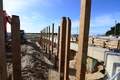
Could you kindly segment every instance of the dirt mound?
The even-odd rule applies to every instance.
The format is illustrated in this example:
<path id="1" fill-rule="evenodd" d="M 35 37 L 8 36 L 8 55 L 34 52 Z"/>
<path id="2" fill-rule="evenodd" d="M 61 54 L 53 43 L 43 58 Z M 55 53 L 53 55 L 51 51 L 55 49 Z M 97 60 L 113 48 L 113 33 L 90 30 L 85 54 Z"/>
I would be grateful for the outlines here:
<path id="1" fill-rule="evenodd" d="M 28 40 L 30 41 L 25 44 L 21 45 L 21 63 L 22 79 L 25 80 L 48 80 L 48 75 L 49 67 L 45 62 L 44 56 L 41 52 L 41 51 L 37 45 L 36 46 L 35 41 L 32 41 Z M 9 80 L 13 79 L 13 75 L 12 62 L 12 58 L 7 58 L 7 65 Z M 10 55 L 10 52 L 9 53 Z"/>

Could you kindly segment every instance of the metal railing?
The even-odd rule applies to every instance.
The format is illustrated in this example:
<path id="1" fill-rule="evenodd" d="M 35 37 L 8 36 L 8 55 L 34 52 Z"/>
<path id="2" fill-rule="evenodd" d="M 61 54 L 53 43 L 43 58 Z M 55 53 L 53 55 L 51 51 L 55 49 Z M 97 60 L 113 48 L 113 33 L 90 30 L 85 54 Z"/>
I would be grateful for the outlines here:
<path id="1" fill-rule="evenodd" d="M 118 72 L 111 78 L 108 80 L 113 80 L 120 74 L 120 70 L 118 70 Z"/>

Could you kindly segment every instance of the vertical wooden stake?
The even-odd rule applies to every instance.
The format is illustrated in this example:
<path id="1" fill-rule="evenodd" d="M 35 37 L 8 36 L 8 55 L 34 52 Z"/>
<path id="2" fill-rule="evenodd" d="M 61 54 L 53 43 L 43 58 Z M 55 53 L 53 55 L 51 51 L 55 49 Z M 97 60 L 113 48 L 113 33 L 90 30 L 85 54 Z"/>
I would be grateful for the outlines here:
<path id="1" fill-rule="evenodd" d="M 69 61 L 70 47 L 70 43 L 71 29 L 71 21 L 68 17 L 67 22 L 66 28 L 67 26 L 66 31 L 66 44 L 65 57 L 65 70 L 64 75 L 65 73 L 64 80 L 69 80 Z"/>
<path id="2" fill-rule="evenodd" d="M 44 36 L 43 34 L 44 42 L 43 41 L 44 44 L 44 48 L 43 48 L 45 51 L 45 28 L 44 28 L 43 32 Z"/>
<path id="3" fill-rule="evenodd" d="M 41 30 L 39 34 L 40 38 L 39 39 L 39 45 L 41 40 L 41 36 L 40 33 L 41 35 Z"/>
<path id="4" fill-rule="evenodd" d="M 6 60 L 5 46 L 5 41 L 4 28 L 3 14 L 3 0 L 0 0 L 0 80 L 7 80 L 7 73 Z"/>
<path id="5" fill-rule="evenodd" d="M 52 45 L 52 49 L 51 53 L 53 54 L 54 42 L 54 22 L 52 25 L 52 42 L 51 47 Z"/>
<path id="6" fill-rule="evenodd" d="M 12 45 L 12 53 L 13 67 L 13 76 L 14 80 L 21 80 L 21 59 L 20 46 L 20 21 L 18 16 L 12 15 L 11 29 Z"/>
<path id="7" fill-rule="evenodd" d="M 40 30 L 40 34 L 39 37 L 40 35 L 39 41 L 40 46 L 41 44 L 41 32 Z"/>
<path id="8" fill-rule="evenodd" d="M 42 47 L 44 50 L 44 28 L 42 31 Z"/>
<path id="9" fill-rule="evenodd" d="M 47 54 L 47 26 L 45 29 L 45 51 Z"/>
<path id="10" fill-rule="evenodd" d="M 54 67 L 56 70 L 57 66 L 57 56 L 55 54 L 54 59 Z"/>
<path id="11" fill-rule="evenodd" d="M 41 39 L 40 42 L 42 48 L 42 43 L 43 39 L 42 34 L 42 30 L 40 36 L 41 34 Z"/>
<path id="12" fill-rule="evenodd" d="M 59 45 L 60 33 L 60 26 L 58 26 L 58 33 L 57 44 L 57 56 L 56 56 L 58 60 L 59 50 Z"/>
<path id="13" fill-rule="evenodd" d="M 47 49 L 48 41 L 48 26 L 46 29 L 46 52 L 47 54 L 47 50 L 48 48 Z"/>
<path id="14" fill-rule="evenodd" d="M 57 76 L 59 76 L 58 79 L 59 80 L 64 80 L 64 69 L 65 57 L 65 53 L 66 43 L 65 45 L 66 39 L 66 17 L 64 17 L 61 19 L 61 23 L 60 28 L 61 26 L 60 31 L 60 52 L 59 59 L 60 57 L 59 62 L 59 68 L 58 73 L 59 75 Z"/>
<path id="15" fill-rule="evenodd" d="M 78 51 L 77 59 L 76 72 L 76 80 L 85 80 L 86 65 L 87 56 L 88 42 L 89 29 L 90 19 L 90 14 L 91 4 L 91 0 L 81 0 L 81 8 L 80 23 L 80 27 L 79 36 L 79 40 L 78 44 L 79 42 L 78 47 L 79 48 Z"/>
<path id="16" fill-rule="evenodd" d="M 92 42 L 91 45 L 94 46 L 94 38 L 92 38 Z"/>
<path id="17" fill-rule="evenodd" d="M 118 40 L 117 49 L 120 50 L 120 40 Z"/>
<path id="18" fill-rule="evenodd" d="M 48 46 L 49 44 L 48 48 L 49 47 L 48 51 L 49 49 L 49 59 L 51 59 L 51 57 L 50 46 L 51 45 L 50 42 L 50 26 L 48 27 L 49 29 L 49 34 L 48 32 L 49 41 Z"/>

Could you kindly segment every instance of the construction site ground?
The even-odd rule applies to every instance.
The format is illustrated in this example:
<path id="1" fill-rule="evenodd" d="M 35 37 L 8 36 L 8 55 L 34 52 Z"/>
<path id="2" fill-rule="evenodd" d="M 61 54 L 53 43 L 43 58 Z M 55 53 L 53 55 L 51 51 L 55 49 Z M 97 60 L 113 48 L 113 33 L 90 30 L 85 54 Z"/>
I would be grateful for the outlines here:
<path id="1" fill-rule="evenodd" d="M 54 69 L 54 56 L 51 57 L 51 59 L 48 59 L 49 56 L 47 52 L 46 54 L 45 52 L 38 43 L 39 36 L 35 37 L 37 36 L 29 36 L 31 35 L 27 36 L 27 41 L 26 43 L 21 45 L 21 66 L 22 80 L 58 80 L 58 68 L 56 69 Z M 7 66 L 8 76 L 8 80 L 13 80 L 13 76 L 12 59 L 12 55 L 11 57 L 12 52 L 11 50 L 6 52 L 7 56 L 6 54 L 7 60 Z M 104 78 L 106 76 L 104 75 L 99 71 L 96 72 L 91 74 L 86 74 L 86 80 L 108 80 Z M 75 67 L 76 61 L 75 61 L 76 59 L 72 60 L 70 60 L 69 78 L 70 80 L 74 80 L 76 79 L 75 77 L 76 71 Z M 56 54 L 56 49 L 54 49 L 54 54 Z M 102 69 L 102 66 L 99 66 L 100 69 Z"/>

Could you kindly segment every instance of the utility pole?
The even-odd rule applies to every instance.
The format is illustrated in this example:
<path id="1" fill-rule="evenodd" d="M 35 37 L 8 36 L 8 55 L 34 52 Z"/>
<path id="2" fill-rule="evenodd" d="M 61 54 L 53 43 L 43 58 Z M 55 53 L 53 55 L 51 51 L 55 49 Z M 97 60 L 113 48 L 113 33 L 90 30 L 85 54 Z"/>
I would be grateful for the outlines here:
<path id="1" fill-rule="evenodd" d="M 116 35 L 116 23 L 117 21 L 115 19 L 115 25 L 114 34 L 114 38 Z"/>

